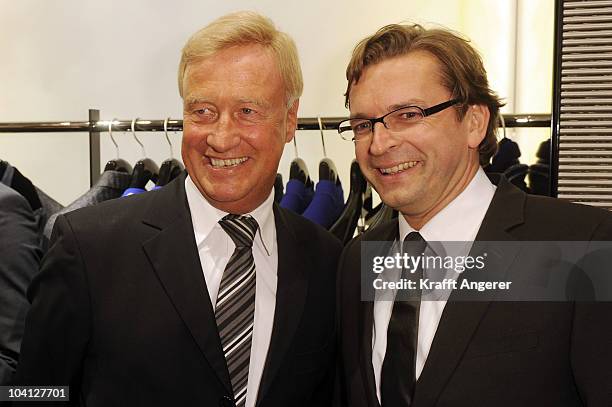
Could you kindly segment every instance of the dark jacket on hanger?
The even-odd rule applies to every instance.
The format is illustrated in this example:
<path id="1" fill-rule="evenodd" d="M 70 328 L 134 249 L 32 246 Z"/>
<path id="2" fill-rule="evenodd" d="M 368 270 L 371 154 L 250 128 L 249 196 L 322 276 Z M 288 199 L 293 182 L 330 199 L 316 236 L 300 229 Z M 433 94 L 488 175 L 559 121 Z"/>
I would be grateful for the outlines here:
<path id="1" fill-rule="evenodd" d="M 29 305 L 26 295 L 26 290 L 34 275 L 38 272 L 41 255 L 40 238 L 35 217 L 26 199 L 18 193 L 0 182 L 0 385 L 5 385 L 9 383 L 16 369 L 19 356 L 21 341 L 23 335 L 26 315 Z"/>
<path id="2" fill-rule="evenodd" d="M 38 188 L 16 168 L 11 166 L 7 161 L 0 161 L 0 182 L 10 187 L 22 195 L 28 202 L 35 217 L 39 233 L 43 235 L 45 226 L 50 216 L 64 208 L 63 206 Z"/>
<path id="3" fill-rule="evenodd" d="M 60 214 L 64 214 L 83 207 L 92 206 L 101 202 L 120 197 L 124 191 L 130 184 L 131 174 L 118 171 L 107 170 L 102 173 L 99 179 L 94 186 L 90 188 L 87 192 L 63 209 L 51 215 L 44 229 L 44 235 L 47 240 L 50 239 L 52 230 L 56 219 Z"/>
<path id="4" fill-rule="evenodd" d="M 283 174 L 277 173 L 275 180 L 274 187 L 274 202 L 279 203 L 280 203 L 284 195 L 284 185 L 282 175 Z"/>
<path id="5" fill-rule="evenodd" d="M 528 170 L 528 165 L 519 163 L 519 159 L 521 155 L 519 145 L 511 139 L 504 137 L 498 144 L 498 151 L 492 159 L 491 164 L 484 167 L 485 172 L 490 174 L 491 173 L 503 174 L 506 179 L 522 190 L 529 193 L 530 192 L 526 184 L 525 180 Z"/>
<path id="6" fill-rule="evenodd" d="M 529 166 L 528 176 L 531 193 L 539 195 L 550 196 L 550 139 L 549 139 L 541 143 L 537 151 L 536 156 L 538 158 L 537 162 Z"/>
<path id="7" fill-rule="evenodd" d="M 486 173 L 503 173 L 511 166 L 519 163 L 519 159 L 521 155 L 520 149 L 517 143 L 510 139 L 505 137 L 498 142 L 498 150 L 494 156 L 493 156 L 491 164 L 484 168 Z"/>

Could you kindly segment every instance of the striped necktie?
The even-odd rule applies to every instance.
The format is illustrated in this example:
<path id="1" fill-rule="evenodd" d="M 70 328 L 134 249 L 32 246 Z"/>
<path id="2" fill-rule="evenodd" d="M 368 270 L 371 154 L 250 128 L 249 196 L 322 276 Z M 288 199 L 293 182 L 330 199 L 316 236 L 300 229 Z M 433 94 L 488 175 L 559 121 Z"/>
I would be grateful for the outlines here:
<path id="1" fill-rule="evenodd" d="M 253 242 L 258 226 L 256 220 L 249 216 L 241 216 L 229 214 L 219 221 L 220 225 L 233 241 L 236 247 L 224 271 L 220 285 L 216 303 L 215 316 L 233 390 L 234 398 L 237 407 L 245 406 L 246 396 L 254 319 L 256 282 L 255 265 L 252 249 Z"/>

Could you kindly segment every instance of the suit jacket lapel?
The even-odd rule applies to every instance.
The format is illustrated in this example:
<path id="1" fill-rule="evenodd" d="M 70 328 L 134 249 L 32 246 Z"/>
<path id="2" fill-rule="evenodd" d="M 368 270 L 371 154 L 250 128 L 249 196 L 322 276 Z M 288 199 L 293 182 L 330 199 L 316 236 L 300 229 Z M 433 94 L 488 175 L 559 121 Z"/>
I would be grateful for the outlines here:
<path id="1" fill-rule="evenodd" d="M 188 208 L 184 186 L 185 174 L 157 192 L 157 199 L 152 203 L 147 216 L 142 222 L 160 231 L 142 244 L 143 248 L 155 272 L 178 313 L 211 367 L 228 392 L 233 392 L 216 325 L 216 321 L 203 274 L 196 245 L 190 213 Z"/>
<path id="2" fill-rule="evenodd" d="M 278 248 L 278 260 L 276 301 L 272 335 L 257 398 L 258 406 L 266 394 L 274 380 L 292 342 L 301 319 L 305 304 L 308 287 L 308 269 L 310 265 L 310 261 L 301 250 L 299 238 L 281 209 L 274 203 L 274 211 Z"/>
<path id="3" fill-rule="evenodd" d="M 360 353 L 359 357 L 362 376 L 366 391 L 369 406 L 380 406 L 377 395 L 375 379 L 372 362 L 372 341 L 374 321 L 374 301 L 363 301 L 359 297 L 360 305 L 360 324 L 359 329 L 361 334 L 359 339 L 360 341 L 359 345 Z M 367 241 L 376 242 L 392 242 L 398 239 L 399 229 L 397 218 L 392 220 L 370 231 L 367 236 Z M 361 269 L 360 256 L 355 255 L 356 263 L 353 267 Z M 388 255 L 387 251 L 381 255 Z M 387 249 L 388 245 L 383 247 Z"/>
<path id="4" fill-rule="evenodd" d="M 416 385 L 414 407 L 434 405 L 459 363 L 479 323 L 489 306 L 491 301 L 462 301 L 462 292 L 455 290 L 451 294 L 442 314 L 426 363 Z M 479 245 L 478 242 L 497 241 L 509 241 L 514 240 L 508 231 L 511 227 L 523 223 L 523 213 L 525 194 L 501 177 L 496 192 L 477 235 L 475 244 L 470 253 L 473 256 L 484 251 L 488 253 L 487 263 L 503 274 L 515 258 L 519 250 L 518 245 L 509 245 L 500 249 L 498 244 L 495 249 L 489 250 L 487 244 Z M 469 278 L 470 274 L 466 272 L 460 280 Z"/>
<path id="5" fill-rule="evenodd" d="M 376 385 L 372 362 L 372 342 L 374 319 L 373 320 L 374 302 L 370 301 L 360 301 L 361 322 L 360 331 L 360 353 L 359 355 L 362 379 L 366 387 L 365 391 L 369 406 L 380 406 L 377 396 L 376 389 Z"/>

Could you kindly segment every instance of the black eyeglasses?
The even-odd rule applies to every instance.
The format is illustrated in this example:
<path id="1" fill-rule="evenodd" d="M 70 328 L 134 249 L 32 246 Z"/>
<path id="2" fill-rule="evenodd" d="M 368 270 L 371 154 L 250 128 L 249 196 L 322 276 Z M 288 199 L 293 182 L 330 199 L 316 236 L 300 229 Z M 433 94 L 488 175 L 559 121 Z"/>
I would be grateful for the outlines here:
<path id="1" fill-rule="evenodd" d="M 338 127 L 338 131 L 342 138 L 349 141 L 359 141 L 366 138 L 372 134 L 376 123 L 380 122 L 389 130 L 393 132 L 399 132 L 407 129 L 420 121 L 425 117 L 432 115 L 458 103 L 459 99 L 453 99 L 425 109 L 417 106 L 405 106 L 387 113 L 381 117 L 369 119 L 363 118 L 354 118 L 341 121 Z"/>

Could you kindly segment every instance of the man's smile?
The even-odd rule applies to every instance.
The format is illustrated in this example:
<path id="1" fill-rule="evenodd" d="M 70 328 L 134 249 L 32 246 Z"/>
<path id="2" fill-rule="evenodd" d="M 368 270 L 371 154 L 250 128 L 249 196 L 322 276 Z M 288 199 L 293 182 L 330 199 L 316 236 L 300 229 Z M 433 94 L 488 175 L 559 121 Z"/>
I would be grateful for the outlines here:
<path id="1" fill-rule="evenodd" d="M 238 158 L 222 159 L 210 158 L 210 162 L 213 167 L 216 168 L 235 167 L 247 161 L 249 157 L 240 157 Z"/>

